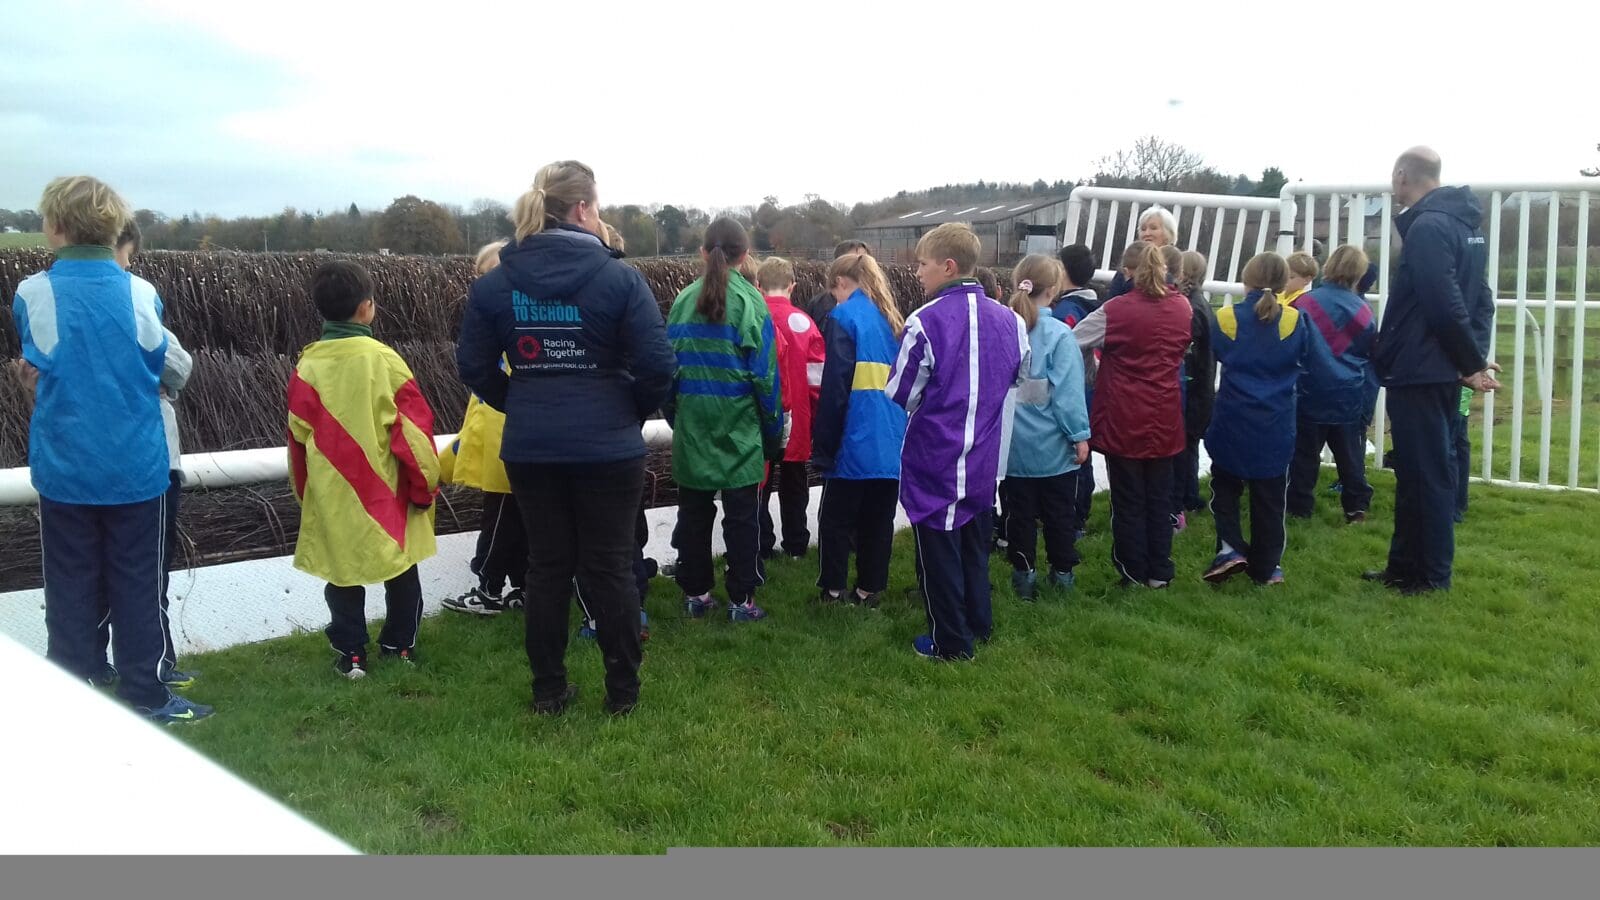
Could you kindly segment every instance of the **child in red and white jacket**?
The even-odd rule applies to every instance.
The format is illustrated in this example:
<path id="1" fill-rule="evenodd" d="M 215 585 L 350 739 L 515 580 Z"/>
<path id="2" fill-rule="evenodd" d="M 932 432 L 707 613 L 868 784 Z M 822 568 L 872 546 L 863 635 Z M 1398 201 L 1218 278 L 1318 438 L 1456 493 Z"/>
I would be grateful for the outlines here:
<path id="1" fill-rule="evenodd" d="M 811 540 L 808 528 L 809 478 L 807 463 L 811 455 L 811 426 L 819 398 L 826 344 L 819 328 L 809 316 L 794 306 L 791 299 L 796 283 L 793 265 L 785 259 L 771 256 L 762 262 L 756 276 L 757 287 L 762 291 L 775 327 L 783 407 L 791 413 L 792 433 L 782 461 L 771 466 L 759 500 L 762 558 L 771 559 L 777 555 L 778 537 L 770 511 L 770 499 L 775 487 L 779 496 L 783 552 L 796 559 L 805 556 Z"/>

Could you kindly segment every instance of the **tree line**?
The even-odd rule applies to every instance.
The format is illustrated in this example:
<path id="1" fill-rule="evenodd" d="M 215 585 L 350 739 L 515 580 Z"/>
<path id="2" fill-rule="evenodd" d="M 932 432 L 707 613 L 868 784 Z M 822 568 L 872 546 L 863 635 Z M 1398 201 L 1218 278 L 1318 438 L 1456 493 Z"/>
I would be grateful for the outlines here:
<path id="1" fill-rule="evenodd" d="M 468 253 L 487 242 L 511 235 L 508 204 L 483 197 L 464 207 L 405 195 L 382 210 L 361 209 L 354 203 L 338 211 L 285 209 L 274 215 L 227 218 L 195 212 L 172 216 L 148 208 L 135 211 L 146 248 L 188 250 L 377 252 L 438 255 Z M 802 256 L 828 250 L 866 224 L 932 206 L 1067 195 L 1080 181 L 1040 179 L 1030 183 L 979 181 L 897 193 L 876 201 L 844 205 L 810 193 L 791 204 L 769 195 L 750 205 L 705 210 L 694 206 L 625 204 L 603 208 L 601 216 L 621 233 L 631 256 L 692 254 L 712 219 L 725 214 L 738 219 L 749 229 L 755 250 Z M 1201 154 L 1151 135 L 1098 162 L 1096 174 L 1084 183 L 1131 188 L 1275 196 L 1287 179 L 1277 167 L 1266 168 L 1259 179 L 1225 174 L 1206 164 Z M 36 212 L 0 210 L 0 227 L 37 232 L 43 227 Z"/>

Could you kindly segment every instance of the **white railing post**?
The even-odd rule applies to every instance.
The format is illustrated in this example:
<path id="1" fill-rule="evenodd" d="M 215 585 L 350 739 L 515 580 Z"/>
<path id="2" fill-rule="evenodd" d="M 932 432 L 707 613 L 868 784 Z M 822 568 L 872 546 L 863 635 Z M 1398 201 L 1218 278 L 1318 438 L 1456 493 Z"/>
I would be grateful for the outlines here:
<path id="1" fill-rule="evenodd" d="M 1519 238 L 1514 349 L 1511 444 L 1510 449 L 1510 481 L 1521 481 L 1521 468 L 1524 398 L 1523 394 L 1526 357 L 1526 318 L 1527 314 L 1528 246 L 1530 238 L 1530 195 L 1525 191 L 1520 193 L 1519 214 Z"/>
<path id="2" fill-rule="evenodd" d="M 1063 246 L 1070 245 L 1077 241 L 1077 235 L 1080 224 L 1083 202 L 1081 198 L 1074 195 L 1069 197 L 1067 207 L 1067 216 L 1063 234 Z"/>
<path id="3" fill-rule="evenodd" d="M 1585 349 L 1585 321 L 1587 257 L 1590 193 L 1581 191 L 1578 196 L 1579 208 L 1576 247 L 1576 267 L 1574 288 L 1573 361 L 1568 486 L 1575 488 L 1579 486 L 1580 474 L 1580 445 L 1583 399 L 1583 376 Z"/>
<path id="4" fill-rule="evenodd" d="M 1488 277 L 1491 293 L 1496 302 L 1496 316 L 1490 335 L 1489 360 L 1494 361 L 1497 349 L 1499 325 L 1498 314 L 1498 301 L 1500 294 L 1500 248 L 1502 227 L 1503 197 L 1502 192 L 1494 191 L 1491 195 L 1492 214 L 1490 229 L 1489 246 Z M 1492 478 L 1494 419 L 1494 410 L 1497 392 L 1488 392 L 1483 399 L 1483 439 L 1481 467 L 1481 477 L 1486 481 Z"/>
<path id="5" fill-rule="evenodd" d="M 1551 192 L 1549 200 L 1548 228 L 1546 262 L 1546 283 L 1542 348 L 1542 367 L 1540 383 L 1541 423 L 1540 432 L 1540 466 L 1539 485 L 1549 485 L 1554 382 L 1556 325 L 1556 302 L 1560 192 Z"/>
<path id="6" fill-rule="evenodd" d="M 1286 257 L 1294 252 L 1294 229 L 1298 214 L 1298 205 L 1293 194 L 1291 185 L 1286 185 L 1279 195 L 1279 211 L 1278 232 L 1275 244 L 1275 252 Z"/>
<path id="7" fill-rule="evenodd" d="M 1378 296 L 1375 312 L 1377 320 L 1381 324 L 1386 308 L 1389 291 L 1392 249 L 1393 209 L 1393 199 L 1391 193 L 1384 193 L 1380 232 Z M 1386 412 L 1386 392 L 1381 386 L 1374 414 L 1375 466 L 1382 468 L 1384 456 Z"/>

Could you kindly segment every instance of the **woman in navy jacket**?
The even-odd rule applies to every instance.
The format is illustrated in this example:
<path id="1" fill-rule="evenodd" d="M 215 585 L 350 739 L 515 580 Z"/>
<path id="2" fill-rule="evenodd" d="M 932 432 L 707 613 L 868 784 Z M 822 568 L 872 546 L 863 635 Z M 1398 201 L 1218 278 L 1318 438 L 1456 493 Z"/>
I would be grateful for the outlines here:
<path id="1" fill-rule="evenodd" d="M 501 455 L 530 539 L 525 642 L 533 677 L 533 709 L 540 714 L 560 714 L 576 695 L 564 665 L 573 580 L 582 582 L 606 668 L 607 710 L 618 715 L 632 710 L 639 694 L 639 597 L 632 574 L 636 514 L 643 488 L 645 447 L 639 424 L 659 408 L 670 388 L 677 364 L 659 307 L 644 278 L 605 246 L 593 170 L 579 162 L 565 161 L 545 166 L 515 206 L 516 240 L 501 252 L 501 265 L 475 282 L 470 289 L 456 357 L 462 381 L 487 404 L 506 413 Z M 509 375 L 500 368 L 502 353 L 510 363 Z"/>

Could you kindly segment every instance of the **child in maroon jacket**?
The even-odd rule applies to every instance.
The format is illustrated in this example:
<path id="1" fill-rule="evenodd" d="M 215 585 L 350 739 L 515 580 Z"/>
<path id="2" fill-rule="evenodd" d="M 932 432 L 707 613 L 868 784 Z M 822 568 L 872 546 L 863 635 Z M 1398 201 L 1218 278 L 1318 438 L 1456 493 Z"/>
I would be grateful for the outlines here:
<path id="1" fill-rule="evenodd" d="M 1191 308 L 1187 299 L 1168 284 L 1166 263 L 1159 247 L 1144 245 L 1132 270 L 1133 290 L 1108 301 L 1084 319 L 1074 331 L 1081 349 L 1102 348 L 1091 415 L 1092 447 L 1106 456 L 1111 485 L 1113 560 L 1125 586 L 1167 587 L 1175 573 L 1171 553 L 1173 526 L 1170 513 L 1175 458 L 1185 449 L 1181 386 L 1182 361 L 1191 341 Z"/>

